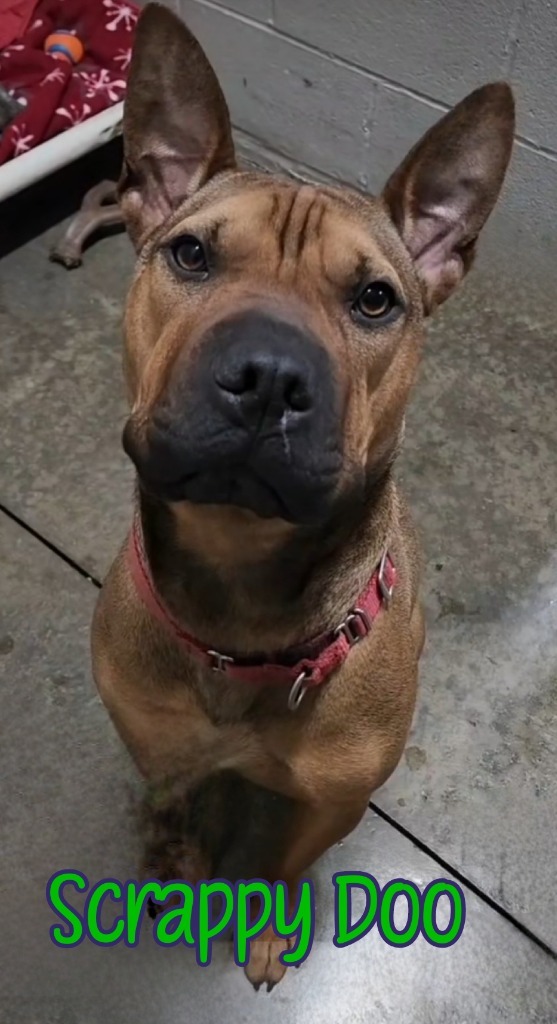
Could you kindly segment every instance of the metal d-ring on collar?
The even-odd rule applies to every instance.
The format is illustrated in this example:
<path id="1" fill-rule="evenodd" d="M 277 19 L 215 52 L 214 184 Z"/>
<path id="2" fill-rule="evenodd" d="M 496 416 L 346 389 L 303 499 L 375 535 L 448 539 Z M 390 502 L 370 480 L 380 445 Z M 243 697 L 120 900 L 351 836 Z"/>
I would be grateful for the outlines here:
<path id="1" fill-rule="evenodd" d="M 308 687 L 305 680 L 309 679 L 311 674 L 309 670 L 304 669 L 299 675 L 293 684 L 290 691 L 287 703 L 287 706 L 290 711 L 296 711 L 302 702 L 307 691 Z"/>
<path id="2" fill-rule="evenodd" d="M 354 607 L 348 614 L 345 619 L 334 631 L 335 638 L 344 637 L 351 648 L 366 638 L 372 627 L 372 622 L 366 611 L 358 607 Z M 311 676 L 311 671 L 306 668 L 297 677 L 291 688 L 287 703 L 288 709 L 293 712 L 297 710 L 301 704 L 309 687 L 307 681 Z M 389 557 L 388 548 L 385 548 L 377 569 L 377 582 L 384 604 L 388 609 L 394 590 L 394 584 L 388 585 L 386 578 L 386 569 Z"/>
<path id="3" fill-rule="evenodd" d="M 289 711 L 296 711 L 303 699 L 308 688 L 304 681 L 310 678 L 311 674 L 310 670 L 304 669 L 295 680 L 290 690 L 287 704 Z M 234 658 L 222 654 L 215 650 L 209 650 L 207 653 L 211 660 L 211 669 L 215 672 L 225 673 L 228 665 L 234 665 Z"/>

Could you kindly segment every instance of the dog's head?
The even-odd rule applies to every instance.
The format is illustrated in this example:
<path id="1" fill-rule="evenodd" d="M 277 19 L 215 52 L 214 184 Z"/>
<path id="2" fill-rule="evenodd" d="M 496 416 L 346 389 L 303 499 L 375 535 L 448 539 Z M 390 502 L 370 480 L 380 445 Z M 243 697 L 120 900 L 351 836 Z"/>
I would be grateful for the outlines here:
<path id="1" fill-rule="evenodd" d="M 372 482 L 385 470 L 396 453 L 409 392 L 415 377 L 425 318 L 460 282 L 472 262 L 476 240 L 499 194 L 512 147 L 514 116 L 512 93 L 506 84 L 491 84 L 474 92 L 430 130 L 391 177 L 379 199 L 344 188 L 304 184 L 237 168 L 227 106 L 214 73 L 197 41 L 173 14 L 151 4 L 139 20 L 124 116 L 125 165 L 120 187 L 125 220 L 139 255 L 139 269 L 129 297 L 126 320 L 126 364 L 132 411 L 123 439 L 145 489 L 170 503 L 186 503 L 199 518 L 207 514 L 206 506 L 221 506 L 222 515 L 243 513 L 252 527 L 269 517 L 287 524 L 325 523 L 335 505 L 350 496 L 361 503 Z"/>

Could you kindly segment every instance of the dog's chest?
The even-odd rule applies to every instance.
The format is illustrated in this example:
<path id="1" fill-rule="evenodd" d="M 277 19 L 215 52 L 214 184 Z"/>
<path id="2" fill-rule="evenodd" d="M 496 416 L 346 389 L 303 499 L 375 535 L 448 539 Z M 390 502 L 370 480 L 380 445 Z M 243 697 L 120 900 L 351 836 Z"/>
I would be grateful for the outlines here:
<path id="1" fill-rule="evenodd" d="M 255 729 L 264 728 L 279 716 L 287 713 L 288 688 L 261 688 L 257 684 L 245 683 L 231 683 L 226 680 L 220 682 L 214 673 L 209 678 L 204 672 L 197 681 L 196 694 L 202 711 L 214 726 L 239 727 L 243 729 L 247 725 Z"/>

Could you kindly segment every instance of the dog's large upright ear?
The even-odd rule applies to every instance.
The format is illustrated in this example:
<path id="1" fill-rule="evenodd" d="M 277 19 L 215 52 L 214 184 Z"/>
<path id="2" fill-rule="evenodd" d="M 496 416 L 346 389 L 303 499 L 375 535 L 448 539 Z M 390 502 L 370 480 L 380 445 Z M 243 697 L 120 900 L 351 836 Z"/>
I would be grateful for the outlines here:
<path id="1" fill-rule="evenodd" d="M 124 166 L 119 186 L 120 201 L 129 234 L 137 248 L 148 235 L 159 226 L 177 206 L 218 172 L 235 166 L 235 159 L 228 108 L 215 74 L 200 45 L 180 19 L 159 4 L 148 4 L 138 22 L 124 108 Z"/>
<path id="2" fill-rule="evenodd" d="M 475 242 L 498 197 L 511 154 L 514 130 L 514 102 L 511 90 L 506 83 L 494 83 L 478 89 L 461 102 L 426 133 L 387 182 L 383 196 L 391 217 L 414 260 L 423 284 L 426 313 L 446 299 L 468 270 L 474 255 Z"/>

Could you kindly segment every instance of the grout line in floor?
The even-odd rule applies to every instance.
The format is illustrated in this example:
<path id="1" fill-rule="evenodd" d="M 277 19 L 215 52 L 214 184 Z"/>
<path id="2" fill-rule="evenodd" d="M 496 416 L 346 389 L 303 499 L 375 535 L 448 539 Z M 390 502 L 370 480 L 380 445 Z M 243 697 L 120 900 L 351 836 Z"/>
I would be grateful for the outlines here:
<path id="1" fill-rule="evenodd" d="M 453 865 L 442 857 L 426 843 L 418 838 L 409 830 L 375 803 L 371 800 L 368 808 L 405 838 L 412 842 L 419 850 L 429 857 L 445 871 L 469 890 L 492 910 L 501 916 L 551 958 L 557 961 L 557 952 L 494 899 Z"/>
<path id="2" fill-rule="evenodd" d="M 2 503 L 0 501 L 0 514 L 4 515 L 30 535 L 63 561 L 67 565 L 77 572 L 80 576 L 100 589 L 102 585 L 100 581 L 86 570 L 78 563 L 63 551 L 55 544 L 49 540 L 36 530 L 28 523 Z"/>

